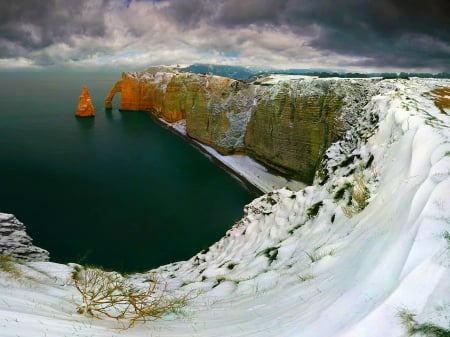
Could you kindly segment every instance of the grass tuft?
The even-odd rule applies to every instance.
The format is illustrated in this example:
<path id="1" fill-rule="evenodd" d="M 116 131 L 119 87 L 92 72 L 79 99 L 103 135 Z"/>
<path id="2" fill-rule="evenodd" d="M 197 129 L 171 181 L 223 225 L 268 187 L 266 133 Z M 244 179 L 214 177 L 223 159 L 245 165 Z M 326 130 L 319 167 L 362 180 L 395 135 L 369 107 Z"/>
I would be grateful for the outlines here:
<path id="1" fill-rule="evenodd" d="M 308 273 L 306 274 L 300 275 L 298 276 L 300 281 L 303 282 L 305 282 L 314 278 L 314 275 L 312 273 Z"/>
<path id="2" fill-rule="evenodd" d="M 305 253 L 309 258 L 311 261 L 311 263 L 314 263 L 321 260 L 322 259 L 326 256 L 332 256 L 335 254 L 335 250 L 334 249 L 326 250 L 319 250 L 317 249 L 311 252 L 305 252 Z"/>
<path id="3" fill-rule="evenodd" d="M 403 325 L 406 329 L 409 336 L 413 336 L 419 334 L 417 335 L 428 337 L 450 337 L 450 330 L 428 322 L 419 324 L 415 319 L 415 315 L 410 311 L 406 309 L 403 309 L 399 311 L 398 315 Z"/>

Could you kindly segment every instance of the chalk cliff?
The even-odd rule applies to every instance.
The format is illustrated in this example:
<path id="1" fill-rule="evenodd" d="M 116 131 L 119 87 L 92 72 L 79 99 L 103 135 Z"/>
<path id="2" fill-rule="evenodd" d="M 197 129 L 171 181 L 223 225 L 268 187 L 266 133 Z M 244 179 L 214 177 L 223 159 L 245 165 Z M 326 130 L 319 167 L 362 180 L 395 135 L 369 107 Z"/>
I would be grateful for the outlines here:
<path id="1" fill-rule="evenodd" d="M 78 107 L 75 115 L 78 117 L 91 117 L 95 116 L 95 111 L 92 102 L 90 94 L 86 86 L 83 86 L 82 89 L 81 96 L 80 94 L 79 100 Z"/>
<path id="2" fill-rule="evenodd" d="M 27 261 L 49 261 L 49 253 L 44 249 L 37 247 L 32 244 L 32 239 L 26 234 L 24 224 L 21 222 L 12 214 L 0 213 L 0 255 L 16 258 Z"/>
<path id="3" fill-rule="evenodd" d="M 116 93 L 121 92 L 121 86 L 122 82 L 121 81 L 117 81 L 114 85 L 110 91 L 110 92 L 107 97 L 106 97 L 104 102 L 106 110 L 107 109 L 112 109 L 112 101 Z"/>
<path id="4" fill-rule="evenodd" d="M 267 76 L 248 83 L 220 76 L 179 72 L 176 68 L 158 67 L 142 72 L 122 73 L 120 110 L 134 110 L 149 111 L 157 117 L 171 123 L 185 119 L 188 136 L 212 147 L 222 154 L 245 153 L 267 166 L 307 183 L 311 183 L 328 147 L 334 142 L 340 139 L 357 119 L 363 107 L 371 97 L 368 93 L 366 82 L 378 80 L 356 79 L 324 79 L 300 76 Z M 111 101 L 117 89 L 117 83 L 105 101 L 106 105 Z"/>

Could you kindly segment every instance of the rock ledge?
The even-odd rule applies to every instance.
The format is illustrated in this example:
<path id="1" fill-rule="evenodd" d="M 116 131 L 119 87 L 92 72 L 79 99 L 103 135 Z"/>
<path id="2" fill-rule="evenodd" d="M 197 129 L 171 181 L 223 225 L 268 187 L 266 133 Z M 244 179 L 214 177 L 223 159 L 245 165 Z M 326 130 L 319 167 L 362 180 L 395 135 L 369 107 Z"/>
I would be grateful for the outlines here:
<path id="1" fill-rule="evenodd" d="M 12 214 L 0 213 L 0 255 L 8 256 L 26 261 L 49 261 L 49 252 L 32 244 L 32 239 L 26 232 L 25 225 L 21 222 Z"/>

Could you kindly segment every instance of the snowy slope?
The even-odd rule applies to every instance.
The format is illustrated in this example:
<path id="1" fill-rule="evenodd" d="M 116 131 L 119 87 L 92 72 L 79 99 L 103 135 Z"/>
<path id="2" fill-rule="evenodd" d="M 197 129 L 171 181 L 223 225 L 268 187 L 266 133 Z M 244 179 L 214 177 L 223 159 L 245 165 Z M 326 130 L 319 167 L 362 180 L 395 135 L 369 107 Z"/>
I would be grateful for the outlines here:
<path id="1" fill-rule="evenodd" d="M 142 284 L 156 272 L 167 280 L 169 292 L 174 294 L 195 293 L 183 316 L 169 316 L 165 319 L 137 324 L 132 329 L 120 330 L 120 322 L 109 319 L 99 320 L 75 313 L 79 295 L 70 281 L 73 267 L 51 263 L 28 263 L 15 266 L 19 274 L 3 271 L 0 278 L 0 336 L 233 336 L 334 337 L 365 336 L 399 337 L 408 335 L 399 315 L 402 309 L 414 314 L 418 323 L 430 322 L 446 329 L 450 327 L 450 111 L 441 112 L 435 105 L 429 92 L 440 86 L 450 87 L 449 80 L 412 79 L 408 80 L 385 80 L 374 84 L 379 95 L 373 97 L 352 134 L 330 148 L 325 168 L 314 185 L 297 191 L 284 188 L 263 195 L 245 207 L 243 218 L 233 226 L 219 242 L 187 261 L 165 266 L 145 274 L 132 275 L 130 279 L 138 285 Z"/>

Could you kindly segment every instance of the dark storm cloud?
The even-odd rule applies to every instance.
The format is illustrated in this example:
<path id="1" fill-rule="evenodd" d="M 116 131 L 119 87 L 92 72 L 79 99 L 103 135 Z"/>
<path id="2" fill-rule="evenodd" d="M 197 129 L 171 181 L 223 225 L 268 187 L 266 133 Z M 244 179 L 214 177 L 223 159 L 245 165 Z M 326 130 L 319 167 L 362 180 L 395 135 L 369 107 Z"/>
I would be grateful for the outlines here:
<path id="1" fill-rule="evenodd" d="M 364 1 L 348 1 L 345 6 L 345 10 L 333 11 L 331 6 L 316 7 L 310 12 L 300 14 L 300 20 L 305 20 L 305 16 L 314 18 L 314 22 L 322 28 L 322 32 L 318 38 L 312 41 L 311 45 L 320 50 L 328 50 L 342 54 L 365 56 L 373 58 L 365 63 L 371 66 L 423 67 L 438 68 L 449 71 L 450 67 L 450 2 L 446 0 L 418 1 L 379 0 L 364 4 Z M 297 11 L 292 11 L 289 17 L 291 22 L 295 22 Z M 319 1 L 318 5 L 324 2 Z"/>
<path id="2" fill-rule="evenodd" d="M 185 25 L 197 25 L 201 22 L 208 22 L 212 25 L 221 26 L 226 28 L 265 25 L 277 27 L 281 26 L 286 27 L 300 36 L 311 33 L 312 27 L 316 27 L 316 36 L 309 42 L 310 46 L 320 51 L 364 58 L 361 66 L 416 68 L 431 68 L 450 71 L 450 0 L 433 0 L 429 1 L 415 0 L 339 0 L 224 0 L 220 1 L 200 0 L 191 1 L 172 0 L 166 14 Z"/>
<path id="3" fill-rule="evenodd" d="M 218 4 L 220 3 L 213 0 L 192 0 L 186 1 L 180 0 L 182 1 L 174 1 L 169 3 L 172 4 L 163 10 L 163 11 L 167 16 L 172 18 L 175 23 L 187 28 L 194 26 L 206 20 L 215 16 L 214 14 Z"/>
<path id="4" fill-rule="evenodd" d="M 280 16 L 285 14 L 287 0 L 280 0 L 276 1 L 270 0 L 249 0 L 245 1 L 237 0 L 228 0 L 223 3 L 218 12 L 218 21 L 226 25 L 237 25 L 260 24 L 264 24 L 268 23 L 276 25 L 280 23 Z"/>
<path id="5" fill-rule="evenodd" d="M 101 36 L 105 35 L 105 25 L 102 19 L 102 8 L 106 7 L 106 1 L 95 2 L 100 6 L 89 6 L 89 2 L 81 1 L 66 1 L 15 0 L 3 5 L 0 14 L 0 57 L 23 56 L 30 52 L 50 46 L 56 43 L 71 43 L 70 38 L 74 35 Z"/>
<path id="6" fill-rule="evenodd" d="M 450 0 L 408 1 L 398 0 L 78 0 L 17 0 L 2 4 L 0 14 L 0 66 L 21 58 L 26 63 L 41 65 L 64 63 L 64 60 L 94 64 L 111 61 L 121 62 L 121 54 L 126 62 L 159 62 L 189 62 L 199 58 L 203 61 L 227 60 L 226 56 L 231 54 L 236 62 L 249 62 L 256 65 L 264 59 L 265 65 L 336 68 L 363 68 L 420 69 L 438 71 L 450 71 Z"/>

